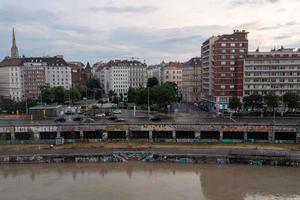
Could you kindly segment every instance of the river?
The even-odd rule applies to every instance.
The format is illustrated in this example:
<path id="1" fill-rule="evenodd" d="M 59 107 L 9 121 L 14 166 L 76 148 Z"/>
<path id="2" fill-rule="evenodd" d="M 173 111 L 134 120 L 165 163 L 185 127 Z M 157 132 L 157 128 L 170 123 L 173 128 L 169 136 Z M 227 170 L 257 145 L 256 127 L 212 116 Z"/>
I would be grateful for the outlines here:
<path id="1" fill-rule="evenodd" d="M 0 165 L 0 199 L 5 200 L 119 200 L 221 200 L 300 200 L 300 168 L 280 167 L 237 165 L 189 165 L 133 162 L 127 163 L 80 164 L 45 164 L 41 165 L 37 164 L 33 165 L 29 164 L 21 165 Z"/>

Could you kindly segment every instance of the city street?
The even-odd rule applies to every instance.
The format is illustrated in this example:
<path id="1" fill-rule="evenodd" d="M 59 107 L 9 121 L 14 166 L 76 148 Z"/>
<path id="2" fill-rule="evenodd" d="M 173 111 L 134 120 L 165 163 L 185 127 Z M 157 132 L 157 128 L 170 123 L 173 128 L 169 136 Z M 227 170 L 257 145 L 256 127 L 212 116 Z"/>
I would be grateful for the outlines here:
<path id="1" fill-rule="evenodd" d="M 155 123 L 182 124 L 212 123 L 241 124 L 239 123 L 272 124 L 275 122 L 277 124 L 296 124 L 300 123 L 300 119 L 296 117 L 276 117 L 275 119 L 272 117 L 234 117 L 230 120 L 229 116 L 221 117 L 223 116 L 216 116 L 216 114 L 203 111 L 193 106 L 189 105 L 180 105 L 178 108 L 178 112 L 160 113 L 153 111 L 152 110 L 149 116 L 146 110 L 137 110 L 134 117 L 134 110 L 128 110 L 122 109 L 122 114 L 116 114 L 114 115 L 120 119 L 124 119 L 126 122 L 115 122 L 104 117 L 93 118 L 95 119 L 95 123 L 104 124 L 108 124 L 145 123 L 143 124 L 151 123 Z M 24 119 L 24 116 L 0 115 L 0 124 L 3 125 L 33 124 L 49 124 L 54 123 L 54 119 L 38 120 L 31 121 Z M 75 122 L 71 119 L 75 116 L 66 116 L 66 122 L 60 124 L 75 124 L 80 122 Z M 148 117 L 158 116 L 163 120 L 160 122 L 151 122 Z"/>

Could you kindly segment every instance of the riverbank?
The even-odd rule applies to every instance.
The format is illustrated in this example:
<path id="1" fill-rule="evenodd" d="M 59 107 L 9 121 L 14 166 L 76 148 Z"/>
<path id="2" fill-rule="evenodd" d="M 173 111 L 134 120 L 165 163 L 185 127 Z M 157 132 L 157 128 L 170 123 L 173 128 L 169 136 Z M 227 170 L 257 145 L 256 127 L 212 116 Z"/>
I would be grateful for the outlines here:
<path id="1" fill-rule="evenodd" d="M 65 163 L 114 162 L 142 161 L 145 162 L 172 162 L 185 164 L 188 163 L 190 164 L 195 163 L 199 164 L 203 163 L 228 164 L 240 163 L 241 164 L 284 166 L 300 166 L 300 154 L 299 145 L 280 145 L 258 144 L 254 145 L 240 144 L 204 144 L 200 145 L 175 144 L 171 143 L 167 144 L 122 143 L 101 143 L 99 144 L 79 144 L 56 146 L 52 148 L 48 145 L 17 145 L 1 146 L 0 157 L 0 163 L 4 164 L 19 163 Z"/>

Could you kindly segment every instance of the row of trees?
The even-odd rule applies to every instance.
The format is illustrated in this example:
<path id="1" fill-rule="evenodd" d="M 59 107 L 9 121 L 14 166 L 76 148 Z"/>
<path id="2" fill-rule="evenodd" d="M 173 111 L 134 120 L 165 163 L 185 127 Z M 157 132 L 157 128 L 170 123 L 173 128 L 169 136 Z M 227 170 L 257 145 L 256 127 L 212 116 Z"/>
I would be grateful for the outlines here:
<path id="1" fill-rule="evenodd" d="M 270 109 L 274 112 L 277 107 L 283 104 L 283 106 L 287 108 L 291 111 L 300 107 L 300 97 L 298 94 L 294 93 L 287 93 L 282 96 L 281 97 L 271 93 L 264 96 L 255 94 L 248 96 L 243 98 L 243 103 L 242 105 L 237 97 L 232 97 L 230 100 L 229 104 L 229 108 L 233 110 L 236 110 L 242 107 L 247 110 L 250 108 L 252 111 L 259 110 L 263 108 L 268 108 Z"/>
<path id="2" fill-rule="evenodd" d="M 41 88 L 41 91 L 40 100 L 45 103 L 55 103 L 62 104 L 67 101 L 71 101 L 71 103 L 78 101 L 84 97 L 89 98 L 99 99 L 102 95 L 102 91 L 101 89 L 99 80 L 92 78 L 91 79 L 90 78 L 86 84 L 87 85 L 77 86 L 73 86 L 71 89 L 67 90 L 63 87 L 53 87 L 45 86 Z"/>
<path id="3" fill-rule="evenodd" d="M 166 111 L 167 110 L 167 106 L 179 100 L 177 84 L 169 82 L 159 85 L 158 86 L 158 81 L 153 79 L 149 79 L 147 84 L 148 88 L 137 88 L 139 89 L 129 88 L 127 99 L 128 97 L 128 102 L 133 103 L 137 105 L 146 106 L 148 103 L 148 96 L 149 98 L 149 104 L 153 106 L 153 105 L 157 105 L 159 109 Z"/>
<path id="4" fill-rule="evenodd" d="M 28 99 L 27 101 L 25 100 L 18 102 L 16 102 L 10 99 L 3 99 L 0 104 L 0 107 L 2 111 L 6 111 L 8 113 L 16 113 L 18 111 L 24 113 L 26 113 L 26 106 L 27 108 L 37 105 L 38 101 L 36 100 Z"/>

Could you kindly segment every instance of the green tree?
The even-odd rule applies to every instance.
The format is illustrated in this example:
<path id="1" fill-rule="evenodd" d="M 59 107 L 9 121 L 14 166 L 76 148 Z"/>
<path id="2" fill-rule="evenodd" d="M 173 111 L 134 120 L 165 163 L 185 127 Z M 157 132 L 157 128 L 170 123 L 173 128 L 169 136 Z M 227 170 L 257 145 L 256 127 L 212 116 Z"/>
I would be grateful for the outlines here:
<path id="1" fill-rule="evenodd" d="M 136 103 L 137 92 L 136 89 L 130 87 L 128 91 L 128 95 L 127 96 L 128 102 L 132 103 Z"/>
<path id="2" fill-rule="evenodd" d="M 69 90 L 66 90 L 65 93 L 65 99 L 69 99 L 69 97 L 72 103 L 73 103 L 80 100 L 81 99 L 81 95 L 79 89 L 77 87 L 73 87 Z"/>
<path id="3" fill-rule="evenodd" d="M 109 100 L 112 101 L 116 98 L 117 94 L 112 90 L 111 89 L 108 93 Z"/>
<path id="4" fill-rule="evenodd" d="M 55 87 L 51 88 L 51 91 L 55 98 L 55 102 L 59 103 L 60 104 L 64 104 L 65 100 L 65 95 L 66 91 L 65 91 L 64 87 L 60 86 L 59 87 Z"/>
<path id="5" fill-rule="evenodd" d="M 229 108 L 233 110 L 237 110 L 237 109 L 240 105 L 240 101 L 238 97 L 234 97 L 230 98 L 229 104 Z"/>
<path id="6" fill-rule="evenodd" d="M 252 94 L 252 95 L 244 97 L 243 100 L 245 109 L 246 108 L 252 107 L 251 108 L 252 112 L 255 108 L 262 108 L 263 106 L 263 96 L 261 95 L 256 94 Z"/>
<path id="7" fill-rule="evenodd" d="M 2 111 L 7 111 L 9 113 L 16 112 L 17 109 L 16 102 L 12 101 L 14 100 L 8 99 L 3 99 L 1 103 L 0 104 L 0 105 Z"/>
<path id="8" fill-rule="evenodd" d="M 159 84 L 159 83 L 156 77 L 151 77 L 153 78 L 148 78 L 147 83 L 147 87 L 151 88 Z"/>
<path id="9" fill-rule="evenodd" d="M 267 95 L 264 97 L 264 98 L 266 105 L 270 108 L 272 108 L 272 111 L 275 112 L 275 108 L 279 106 L 279 98 L 278 96 L 271 93 Z"/>
<path id="10" fill-rule="evenodd" d="M 291 110 L 298 108 L 299 108 L 299 106 L 300 96 L 298 94 L 294 93 L 287 93 L 283 95 L 283 101 L 286 106 Z"/>

